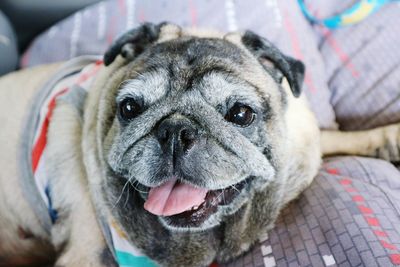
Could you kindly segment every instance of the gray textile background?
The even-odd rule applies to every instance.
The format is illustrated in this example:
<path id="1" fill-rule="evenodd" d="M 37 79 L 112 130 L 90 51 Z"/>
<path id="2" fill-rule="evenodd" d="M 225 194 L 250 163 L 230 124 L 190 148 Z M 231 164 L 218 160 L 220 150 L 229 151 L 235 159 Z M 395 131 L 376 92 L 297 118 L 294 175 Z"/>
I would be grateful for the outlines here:
<path id="1" fill-rule="evenodd" d="M 103 54 L 111 42 L 120 34 L 144 21 L 157 22 L 168 21 L 176 23 L 184 27 L 196 26 L 210 28 L 214 28 L 224 31 L 230 31 L 250 29 L 274 42 L 281 49 L 286 53 L 305 62 L 307 70 L 304 86 L 304 90 L 318 119 L 320 126 L 324 128 L 336 128 L 333 109 L 329 103 L 330 95 L 326 82 L 323 60 L 317 49 L 317 42 L 310 26 L 300 12 L 296 0 L 255 0 L 249 1 L 219 0 L 200 0 L 178 1 L 156 0 L 108 0 L 79 12 L 48 30 L 36 39 L 22 59 L 22 66 L 26 67 L 46 63 L 69 59 L 79 55 L 92 54 Z"/>
<path id="2" fill-rule="evenodd" d="M 334 108 L 337 121 L 343 130 L 355 130 L 371 128 L 400 121 L 400 2 L 388 4 L 358 24 L 351 27 L 345 27 L 329 32 L 318 26 L 314 27 L 316 33 L 319 38 L 319 47 L 325 63 L 328 85 L 332 93 L 331 103 Z M 308 0 L 309 8 L 320 17 L 326 17 L 339 13 L 353 4 L 356 0 L 343 0 L 339 1 L 329 0 L 320 1 L 316 0 Z"/>
<path id="3" fill-rule="evenodd" d="M 265 267 L 302 266 L 363 266 L 367 267 L 378 266 L 387 267 L 400 265 L 400 174 L 394 166 L 387 162 L 380 160 L 357 157 L 339 157 L 325 160 L 320 172 L 310 187 L 305 191 L 283 211 L 274 228 L 267 233 L 260 236 L 260 241 L 250 252 L 231 263 L 223 266 L 235 267 L 250 266 Z"/>

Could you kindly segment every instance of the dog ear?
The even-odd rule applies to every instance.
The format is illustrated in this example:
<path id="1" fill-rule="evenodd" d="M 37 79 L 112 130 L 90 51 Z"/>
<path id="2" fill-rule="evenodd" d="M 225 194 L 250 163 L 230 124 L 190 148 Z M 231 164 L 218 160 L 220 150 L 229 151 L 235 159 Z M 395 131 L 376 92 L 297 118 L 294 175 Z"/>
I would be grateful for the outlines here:
<path id="1" fill-rule="evenodd" d="M 264 65 L 264 61 L 270 61 L 286 78 L 291 88 L 292 93 L 296 97 L 300 96 L 301 91 L 301 87 L 303 82 L 305 70 L 304 64 L 300 61 L 292 58 L 285 55 L 276 47 L 269 41 L 250 31 L 246 31 L 242 37 L 242 43 L 256 56 L 260 63 Z"/>
<path id="2" fill-rule="evenodd" d="M 168 24 L 165 22 L 156 25 L 152 23 L 145 23 L 138 27 L 130 30 L 122 35 L 112 43 L 110 47 L 106 52 L 104 56 L 104 64 L 107 66 L 111 64 L 119 54 L 128 59 L 132 59 L 142 53 L 146 48 L 148 46 L 153 43 L 159 38 L 161 27 L 162 27 Z"/>

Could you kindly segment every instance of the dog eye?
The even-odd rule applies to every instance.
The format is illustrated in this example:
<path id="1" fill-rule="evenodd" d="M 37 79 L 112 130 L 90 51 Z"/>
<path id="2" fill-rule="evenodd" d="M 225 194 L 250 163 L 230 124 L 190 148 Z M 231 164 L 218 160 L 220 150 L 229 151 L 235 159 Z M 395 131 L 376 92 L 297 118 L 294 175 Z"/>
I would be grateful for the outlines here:
<path id="1" fill-rule="evenodd" d="M 119 111 L 120 117 L 124 120 L 130 120 L 136 117 L 141 111 L 141 105 L 132 98 L 127 98 L 123 100 L 122 100 L 119 105 Z"/>
<path id="2" fill-rule="evenodd" d="M 240 103 L 236 103 L 228 112 L 225 117 L 226 120 L 242 127 L 246 127 L 250 125 L 254 120 L 256 115 L 253 109 L 250 107 L 246 105 Z"/>

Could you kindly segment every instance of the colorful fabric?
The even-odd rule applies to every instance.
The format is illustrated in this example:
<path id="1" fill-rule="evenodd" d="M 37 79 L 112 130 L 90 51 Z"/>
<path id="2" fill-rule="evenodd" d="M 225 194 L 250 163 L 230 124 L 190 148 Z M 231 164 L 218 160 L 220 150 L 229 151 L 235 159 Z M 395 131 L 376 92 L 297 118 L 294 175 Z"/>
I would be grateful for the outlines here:
<path id="1" fill-rule="evenodd" d="M 48 208 L 49 214 L 53 223 L 57 220 L 57 211 L 52 208 L 51 189 L 49 185 L 50 178 L 47 173 L 46 162 L 45 160 L 46 156 L 47 132 L 56 103 L 57 98 L 68 92 L 73 87 L 64 87 L 66 84 L 62 84 L 54 87 L 54 88 L 43 102 L 40 112 L 37 119 L 38 123 L 35 135 L 31 158 L 32 160 L 32 169 L 35 182 L 38 190 L 42 199 Z M 83 88 L 87 88 L 92 81 L 94 75 L 99 68 L 102 62 L 98 62 L 83 69 L 76 79 L 75 83 Z"/>
<path id="2" fill-rule="evenodd" d="M 338 15 L 329 18 L 323 19 L 316 18 L 309 10 L 303 0 L 297 0 L 303 13 L 311 23 L 323 25 L 328 28 L 333 29 L 354 24 L 359 22 L 363 20 L 368 16 L 379 9 L 384 5 L 390 2 L 395 2 L 399 0 L 362 0 L 358 2 L 350 8 L 342 12 Z"/>
<path id="3" fill-rule="evenodd" d="M 66 83 L 62 80 L 48 93 L 47 97 L 43 100 L 41 109 L 37 119 L 38 122 L 34 140 L 34 144 L 32 150 L 32 165 L 33 177 L 38 191 L 45 205 L 48 209 L 49 215 L 53 224 L 57 221 L 57 212 L 52 206 L 52 197 L 50 183 L 50 178 L 46 171 L 46 155 L 47 133 L 51 120 L 53 111 L 56 106 L 57 100 L 59 97 L 67 95 L 70 91 L 79 88 L 88 91 L 94 79 L 95 75 L 102 65 L 102 61 L 98 61 L 85 67 L 78 73 L 68 76 L 68 82 Z M 111 239 L 109 243 L 113 244 L 112 250 L 120 267 L 155 267 L 156 265 L 147 257 L 131 244 L 128 241 L 125 234 L 120 230 L 111 217 L 105 225 L 111 232 Z"/>
<path id="4" fill-rule="evenodd" d="M 116 258 L 118 263 L 120 267 L 156 267 L 157 265 L 141 252 L 127 240 L 125 233 L 121 230 L 115 221 L 111 221 L 110 227 L 115 253 Z"/>

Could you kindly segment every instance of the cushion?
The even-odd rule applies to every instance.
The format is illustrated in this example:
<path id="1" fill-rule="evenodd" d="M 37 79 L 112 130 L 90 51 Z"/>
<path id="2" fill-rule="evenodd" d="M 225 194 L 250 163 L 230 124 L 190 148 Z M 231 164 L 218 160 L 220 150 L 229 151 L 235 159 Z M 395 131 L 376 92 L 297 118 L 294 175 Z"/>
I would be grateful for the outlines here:
<path id="1" fill-rule="evenodd" d="M 323 60 L 319 53 L 316 41 L 312 29 L 299 10 L 296 0 L 279 1 L 275 0 L 254 0 L 250 6 L 247 2 L 229 0 L 225 1 L 211 0 L 200 3 L 195 1 L 123 0 L 109 0 L 85 9 L 57 24 L 41 35 L 34 41 L 23 57 L 22 66 L 25 67 L 57 61 L 64 60 L 84 54 L 103 54 L 112 41 L 120 34 L 144 21 L 156 22 L 169 21 L 185 27 L 195 26 L 218 29 L 222 31 L 229 31 L 250 29 L 272 41 L 286 53 L 305 62 L 307 69 L 304 85 L 304 90 L 321 127 L 331 129 L 336 127 L 334 112 L 329 102 L 330 96 L 325 77 Z"/>
<path id="2" fill-rule="evenodd" d="M 382 160 L 357 157 L 338 157 L 325 160 L 321 170 L 309 188 L 283 210 L 273 229 L 261 235 L 259 241 L 250 252 L 231 263 L 222 266 L 279 266 L 400 266 L 400 172 L 391 164 Z"/>
<path id="3" fill-rule="evenodd" d="M 356 130 L 372 128 L 400 121 L 400 51 L 399 47 L 400 41 L 400 3 L 391 2 L 385 5 L 377 11 L 359 23 L 352 26 L 329 31 L 319 26 L 314 26 L 315 30 L 320 36 L 319 46 L 325 63 L 328 85 L 332 94 L 331 102 L 334 107 L 337 121 L 343 130 Z M 351 0 L 336 1 L 332 0 L 322 1 L 313 0 L 307 1 L 310 11 L 320 17 L 332 16 L 345 10 L 357 1 Z"/>
<path id="4" fill-rule="evenodd" d="M 1 57 L 0 64 L 0 76 L 15 70 L 18 64 L 18 50 L 16 40 L 15 33 L 10 23 L 4 14 L 0 11 L 0 53 Z"/>

